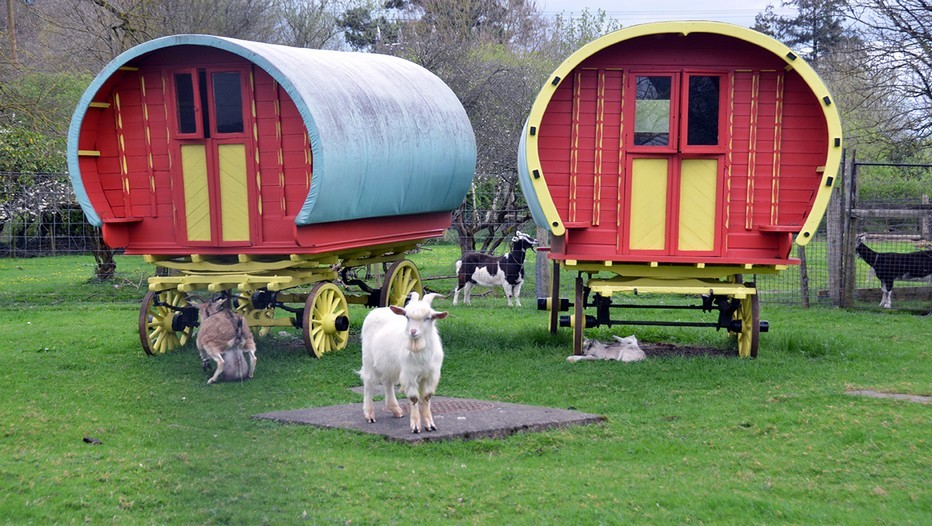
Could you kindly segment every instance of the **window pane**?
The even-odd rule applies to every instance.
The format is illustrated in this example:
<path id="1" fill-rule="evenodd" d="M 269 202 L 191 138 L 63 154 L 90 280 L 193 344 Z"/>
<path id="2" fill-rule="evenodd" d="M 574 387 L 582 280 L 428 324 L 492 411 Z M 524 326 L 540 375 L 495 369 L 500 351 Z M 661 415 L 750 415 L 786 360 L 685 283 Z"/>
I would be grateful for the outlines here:
<path id="1" fill-rule="evenodd" d="M 174 79 L 177 102 L 178 122 L 178 133 L 196 133 L 197 129 L 196 127 L 195 104 L 192 75 L 188 74 L 175 74 Z"/>
<path id="2" fill-rule="evenodd" d="M 719 104 L 720 78 L 716 76 L 691 76 L 689 80 L 689 89 L 687 145 L 719 145 Z"/>
<path id="3" fill-rule="evenodd" d="M 636 110 L 634 145 L 665 146 L 669 144 L 669 134 L 671 103 L 671 76 L 639 76 L 636 80 Z"/>
<path id="4" fill-rule="evenodd" d="M 240 77 L 238 72 L 213 73 L 212 78 L 214 94 L 216 127 L 218 133 L 240 133 L 244 131 Z"/>

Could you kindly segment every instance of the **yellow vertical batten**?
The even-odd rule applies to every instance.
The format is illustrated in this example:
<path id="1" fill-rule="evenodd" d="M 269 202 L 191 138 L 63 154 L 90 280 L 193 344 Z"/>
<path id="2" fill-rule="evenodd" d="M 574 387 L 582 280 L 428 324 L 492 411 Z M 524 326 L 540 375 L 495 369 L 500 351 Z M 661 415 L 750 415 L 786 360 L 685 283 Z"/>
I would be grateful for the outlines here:
<path id="1" fill-rule="evenodd" d="M 206 153 L 204 145 L 196 144 L 184 144 L 180 145 L 184 194 L 185 216 L 187 227 L 186 233 L 188 241 L 211 241 L 211 213 L 208 186 L 208 179 Z"/>
<path id="2" fill-rule="evenodd" d="M 276 133 L 276 143 L 278 147 L 278 181 L 280 197 L 280 212 L 283 217 L 287 215 L 286 207 L 284 165 L 283 142 L 282 127 L 281 108 L 280 91 L 277 82 L 273 80 L 274 105 Z"/>
<path id="3" fill-rule="evenodd" d="M 710 251 L 714 249 L 715 237 L 715 224 L 717 197 L 718 159 L 684 159 L 681 164 L 679 218 L 678 229 L 679 235 L 677 248 L 681 251 Z"/>
<path id="4" fill-rule="evenodd" d="M 775 225 L 779 224 L 779 199 L 781 164 L 782 136 L 783 118 L 784 88 L 784 74 L 781 72 L 777 72 L 776 83 L 776 98 L 775 103 L 774 126 L 773 164 L 772 168 L 773 180 L 771 190 L 771 211 L 770 224 Z"/>
<path id="5" fill-rule="evenodd" d="M 630 232 L 630 250 L 665 250 L 665 245 L 668 172 L 668 159 L 639 158 L 632 161 L 632 174 Z"/>
<path id="6" fill-rule="evenodd" d="M 622 253 L 624 245 L 622 225 L 624 221 L 624 205 L 625 175 L 625 130 L 624 126 L 625 118 L 625 71 L 622 70 L 620 79 L 621 85 L 620 102 L 619 135 L 619 141 L 617 191 L 616 209 L 617 213 L 616 218 L 616 249 L 618 253 Z"/>
<path id="7" fill-rule="evenodd" d="M 581 108 L 580 107 L 582 76 L 582 71 L 576 71 L 574 76 L 571 139 L 570 162 L 568 215 L 570 223 L 577 221 L 577 200 L 579 141 L 579 121 Z"/>
<path id="8" fill-rule="evenodd" d="M 132 217 L 133 215 L 128 172 L 128 167 L 126 155 L 121 103 L 119 92 L 114 93 L 114 110 L 117 139 L 117 149 L 118 161 L 120 168 L 121 188 L 123 193 L 123 197 L 126 217 Z"/>
<path id="9" fill-rule="evenodd" d="M 260 218 L 263 212 L 261 194 L 261 185 L 260 156 L 258 126 L 256 103 L 256 95 L 254 73 L 253 69 L 250 69 L 249 74 L 250 100 L 251 111 L 253 126 L 253 140 L 255 180 L 255 194 L 257 197 L 257 211 Z M 247 206 L 248 204 L 248 195 L 247 197 Z"/>
<path id="10" fill-rule="evenodd" d="M 600 225 L 601 205 L 602 163 L 603 147 L 606 75 L 605 70 L 598 70 L 596 110 L 596 122 L 595 137 L 596 141 L 594 154 L 593 195 L 591 225 L 596 226 Z"/>
<path id="11" fill-rule="evenodd" d="M 733 72 L 730 76 L 729 104 L 728 117 L 728 139 L 725 176 L 726 186 L 724 204 L 724 223 L 726 232 L 730 232 L 730 218 L 732 198 L 732 183 L 734 148 L 734 125 L 735 85 L 737 80 Z M 727 253 L 727 244 L 728 236 L 726 235 L 724 241 L 726 245 L 725 250 Z"/>
<path id="12" fill-rule="evenodd" d="M 745 228 L 751 231 L 753 224 L 754 202 L 754 191 L 756 170 L 757 136 L 759 104 L 760 72 L 753 72 L 752 77 L 749 134 L 746 198 L 746 215 Z"/>
<path id="13" fill-rule="evenodd" d="M 242 144 L 220 144 L 218 148 L 218 162 L 221 203 L 221 239 L 225 242 L 235 242 L 248 241 L 250 237 L 250 217 L 248 205 L 248 189 L 247 185 L 248 177 L 246 147 Z"/>
<path id="14" fill-rule="evenodd" d="M 146 145 L 147 173 L 149 186 L 150 214 L 155 217 L 157 209 L 155 193 L 156 189 L 154 173 L 154 163 L 151 140 L 151 132 L 150 119 L 148 110 L 147 91 L 145 79 L 144 75 L 139 75 L 141 94 L 141 101 L 143 116 L 143 123 Z"/>

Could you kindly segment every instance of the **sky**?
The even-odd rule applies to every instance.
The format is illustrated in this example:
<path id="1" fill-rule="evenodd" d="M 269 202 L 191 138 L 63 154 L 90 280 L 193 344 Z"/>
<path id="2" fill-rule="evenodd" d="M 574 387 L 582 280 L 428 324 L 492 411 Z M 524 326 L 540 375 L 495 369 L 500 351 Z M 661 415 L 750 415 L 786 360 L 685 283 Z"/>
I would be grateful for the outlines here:
<path id="1" fill-rule="evenodd" d="M 618 19 L 625 27 L 641 23 L 669 20 L 704 20 L 726 22 L 748 27 L 753 25 L 755 16 L 764 10 L 768 4 L 774 5 L 775 12 L 782 15 L 787 15 L 793 12 L 791 8 L 781 7 L 781 0 L 537 0 L 538 7 L 549 17 L 563 12 L 567 15 L 577 14 L 585 8 L 594 13 L 599 9 L 604 10 L 609 17 Z"/>

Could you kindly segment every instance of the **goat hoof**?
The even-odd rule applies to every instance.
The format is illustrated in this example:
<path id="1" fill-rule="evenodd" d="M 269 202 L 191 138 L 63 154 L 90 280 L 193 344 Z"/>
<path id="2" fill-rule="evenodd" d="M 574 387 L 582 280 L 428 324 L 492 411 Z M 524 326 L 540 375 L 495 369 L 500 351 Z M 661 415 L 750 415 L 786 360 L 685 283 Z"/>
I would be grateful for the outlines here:
<path id="1" fill-rule="evenodd" d="M 437 427 L 432 425 L 432 426 L 427 427 L 427 431 L 436 431 L 437 429 Z"/>

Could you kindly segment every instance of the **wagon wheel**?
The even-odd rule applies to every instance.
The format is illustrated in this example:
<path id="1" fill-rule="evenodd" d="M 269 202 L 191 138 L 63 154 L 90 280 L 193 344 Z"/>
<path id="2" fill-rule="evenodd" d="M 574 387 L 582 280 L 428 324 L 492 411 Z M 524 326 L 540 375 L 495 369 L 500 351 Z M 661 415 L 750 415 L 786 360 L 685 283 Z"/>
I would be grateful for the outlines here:
<path id="1" fill-rule="evenodd" d="M 316 284 L 307 297 L 302 317 L 303 334 L 307 349 L 315 357 L 320 358 L 324 353 L 340 350 L 346 347 L 349 331 L 348 305 L 343 293 L 335 284 L 324 282 Z"/>
<path id="2" fill-rule="evenodd" d="M 193 315 L 192 323 L 183 323 L 179 309 L 187 307 L 192 310 L 184 295 L 176 290 L 171 289 L 159 292 L 150 291 L 143 297 L 139 318 L 139 336 L 143 349 L 148 355 L 163 354 L 186 344 L 192 335 L 194 325 L 197 320 L 196 310 L 188 313 Z M 177 316 L 179 321 L 175 322 Z"/>
<path id="3" fill-rule="evenodd" d="M 749 357 L 756 358 L 758 355 L 758 351 L 760 327 L 760 313 L 759 300 L 757 294 L 751 294 L 740 300 L 740 306 L 734 314 L 734 319 L 741 321 L 741 332 L 737 333 L 738 353 L 739 357 Z"/>
<path id="4" fill-rule="evenodd" d="M 383 307 L 391 305 L 399 306 L 403 306 L 406 300 L 411 292 L 417 292 L 421 297 L 423 294 L 423 288 L 419 272 L 415 264 L 408 260 L 397 260 L 387 271 L 381 291 L 379 305 Z"/>

